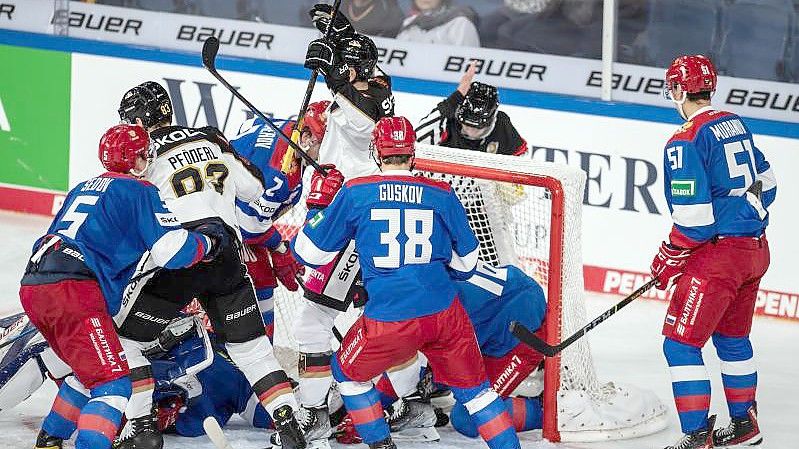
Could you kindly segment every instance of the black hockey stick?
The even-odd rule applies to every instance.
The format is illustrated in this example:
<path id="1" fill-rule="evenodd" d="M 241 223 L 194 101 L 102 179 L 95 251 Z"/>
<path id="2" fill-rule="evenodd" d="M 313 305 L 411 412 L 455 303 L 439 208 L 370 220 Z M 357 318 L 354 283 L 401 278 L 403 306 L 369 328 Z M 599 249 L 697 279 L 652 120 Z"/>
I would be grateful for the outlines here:
<path id="1" fill-rule="evenodd" d="M 269 126 L 281 137 L 286 140 L 289 145 L 316 170 L 327 176 L 327 171 L 324 169 L 315 161 L 297 144 L 249 101 L 233 86 L 219 74 L 215 66 L 215 61 L 219 48 L 220 43 L 218 39 L 212 36 L 205 41 L 202 51 L 202 58 L 203 64 L 207 70 L 237 98 L 255 114 L 261 118 Z"/>
<path id="2" fill-rule="evenodd" d="M 302 104 L 293 128 L 291 138 L 295 143 L 299 142 L 300 135 L 304 125 L 304 119 L 317 79 L 319 73 L 319 69 L 313 69 L 305 93 Z M 339 12 L 341 0 L 335 0 L 333 6 L 332 14 L 324 35 L 325 38 L 329 38 L 331 34 L 335 20 Z M 286 154 L 282 163 L 281 169 L 284 173 L 288 170 L 291 158 L 293 157 L 292 152 L 293 147 L 291 147 Z"/>
<path id="3" fill-rule="evenodd" d="M 625 298 L 566 339 L 556 345 L 550 345 L 536 335 L 529 329 L 517 321 L 513 321 L 510 326 L 510 331 L 522 342 L 548 357 L 554 356 L 579 339 L 595 327 L 624 307 L 641 296 L 658 283 L 657 279 L 652 279 Z"/>

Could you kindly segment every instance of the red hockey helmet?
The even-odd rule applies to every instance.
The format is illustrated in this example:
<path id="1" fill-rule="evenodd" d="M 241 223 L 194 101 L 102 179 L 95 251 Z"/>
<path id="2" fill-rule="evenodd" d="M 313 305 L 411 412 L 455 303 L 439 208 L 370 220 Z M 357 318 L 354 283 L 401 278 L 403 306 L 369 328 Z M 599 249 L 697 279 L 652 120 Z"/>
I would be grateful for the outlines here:
<path id="1" fill-rule="evenodd" d="M 146 131 L 142 127 L 135 125 L 121 124 L 113 127 L 106 131 L 100 140 L 98 156 L 101 162 L 106 169 L 112 172 L 123 173 L 128 173 L 135 168 L 137 158 L 141 156 L 146 158 L 149 146 L 149 137 Z"/>
<path id="2" fill-rule="evenodd" d="M 309 104 L 304 119 L 304 125 L 308 127 L 313 137 L 319 141 L 321 141 L 325 134 L 327 121 L 327 114 L 326 112 L 331 103 L 330 101 L 320 101 Z"/>
<path id="3" fill-rule="evenodd" d="M 415 151 L 416 134 L 413 127 L 406 117 L 399 116 L 381 118 L 377 123 L 372 134 L 372 145 L 379 159 L 391 156 L 413 156 Z"/>
<path id="4" fill-rule="evenodd" d="M 690 55 L 686 56 L 681 56 L 674 60 L 666 72 L 666 90 L 668 91 L 678 85 L 682 91 L 686 93 L 715 92 L 717 83 L 717 72 L 711 60 L 705 56 L 701 55 Z"/>

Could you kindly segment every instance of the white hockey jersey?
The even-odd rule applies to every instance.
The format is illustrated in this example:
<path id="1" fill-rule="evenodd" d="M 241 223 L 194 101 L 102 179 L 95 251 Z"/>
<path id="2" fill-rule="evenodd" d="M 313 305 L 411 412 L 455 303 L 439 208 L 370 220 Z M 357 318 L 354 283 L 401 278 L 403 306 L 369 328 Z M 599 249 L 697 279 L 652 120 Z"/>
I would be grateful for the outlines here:
<path id="1" fill-rule="evenodd" d="M 223 135 L 216 128 L 208 127 L 196 129 L 176 126 L 157 129 L 151 133 L 151 150 L 156 154 L 148 169 L 147 179 L 159 189 L 161 197 L 180 222 L 187 226 L 204 219 L 218 217 L 239 234 L 235 202 L 236 198 L 249 203 L 257 200 L 264 192 L 263 178 L 259 170 L 237 155 Z"/>
<path id="2" fill-rule="evenodd" d="M 347 179 L 375 174 L 380 171 L 371 156 L 370 147 L 372 132 L 376 123 L 381 117 L 393 115 L 394 101 L 390 86 L 390 78 L 382 75 L 369 80 L 369 88 L 364 91 L 358 91 L 350 83 L 339 80 L 328 80 L 327 84 L 334 95 L 334 100 L 328 111 L 327 130 L 320 147 L 319 162 L 325 164 L 334 164 Z"/>

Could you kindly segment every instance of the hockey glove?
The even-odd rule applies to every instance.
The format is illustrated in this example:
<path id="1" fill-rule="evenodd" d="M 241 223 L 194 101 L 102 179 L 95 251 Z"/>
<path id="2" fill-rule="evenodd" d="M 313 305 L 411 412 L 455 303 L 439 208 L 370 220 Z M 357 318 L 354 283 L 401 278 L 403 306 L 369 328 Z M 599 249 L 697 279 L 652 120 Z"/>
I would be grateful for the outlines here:
<path id="1" fill-rule="evenodd" d="M 658 279 L 657 289 L 662 290 L 668 290 L 677 280 L 682 275 L 684 267 L 691 253 L 691 249 L 685 249 L 674 246 L 669 243 L 662 242 L 658 252 L 654 258 L 650 268 L 653 278 Z"/>
<path id="2" fill-rule="evenodd" d="M 310 184 L 310 190 L 306 202 L 308 209 L 318 209 L 327 207 L 332 201 L 336 194 L 340 189 L 344 181 L 344 177 L 342 173 L 335 168 L 335 165 L 330 164 L 326 164 L 321 166 L 327 170 L 327 177 L 317 170 L 313 173 Z"/>
<path id="3" fill-rule="evenodd" d="M 317 4 L 309 11 L 309 15 L 315 27 L 324 34 L 327 30 L 333 15 L 333 9 L 332 5 L 324 4 Z M 356 31 L 347 18 L 340 12 L 336 17 L 329 35 L 333 43 L 337 44 L 345 38 L 356 35 Z"/>
<path id="4" fill-rule="evenodd" d="M 203 262 L 209 262 L 216 258 L 221 252 L 224 247 L 230 243 L 230 238 L 228 233 L 223 224 L 216 222 L 209 222 L 201 225 L 193 230 L 209 237 L 212 243 L 210 248 L 206 252 Z"/>
<path id="5" fill-rule="evenodd" d="M 338 61 L 337 53 L 332 42 L 325 39 L 318 39 L 311 42 L 308 46 L 305 59 L 304 67 L 313 70 L 317 70 L 326 76 L 333 74 L 333 69 Z"/>
<path id="6" fill-rule="evenodd" d="M 271 251 L 271 256 L 272 264 L 275 275 L 286 288 L 288 290 L 293 292 L 298 290 L 299 288 L 296 278 L 297 274 L 304 274 L 305 269 L 303 265 L 299 264 L 289 249 L 288 242 L 282 241 L 279 246 Z"/>

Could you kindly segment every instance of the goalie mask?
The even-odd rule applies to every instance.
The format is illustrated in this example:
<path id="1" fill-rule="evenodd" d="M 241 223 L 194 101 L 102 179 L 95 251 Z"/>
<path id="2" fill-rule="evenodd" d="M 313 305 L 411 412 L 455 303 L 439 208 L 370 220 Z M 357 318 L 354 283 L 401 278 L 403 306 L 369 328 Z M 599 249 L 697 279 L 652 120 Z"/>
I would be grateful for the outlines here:
<path id="1" fill-rule="evenodd" d="M 367 80 L 372 77 L 377 63 L 378 56 L 377 47 L 369 37 L 359 34 L 352 37 L 346 38 L 342 43 L 340 53 L 341 59 L 350 67 L 355 69 L 357 82 Z"/>
<path id="2" fill-rule="evenodd" d="M 160 123 L 165 122 L 171 123 L 173 111 L 171 101 L 167 92 L 159 83 L 152 81 L 148 81 L 137 86 L 127 91 L 123 96 L 118 110 L 121 121 L 128 124 L 136 124 L 136 118 L 140 119 L 144 127 L 148 129 Z"/>

